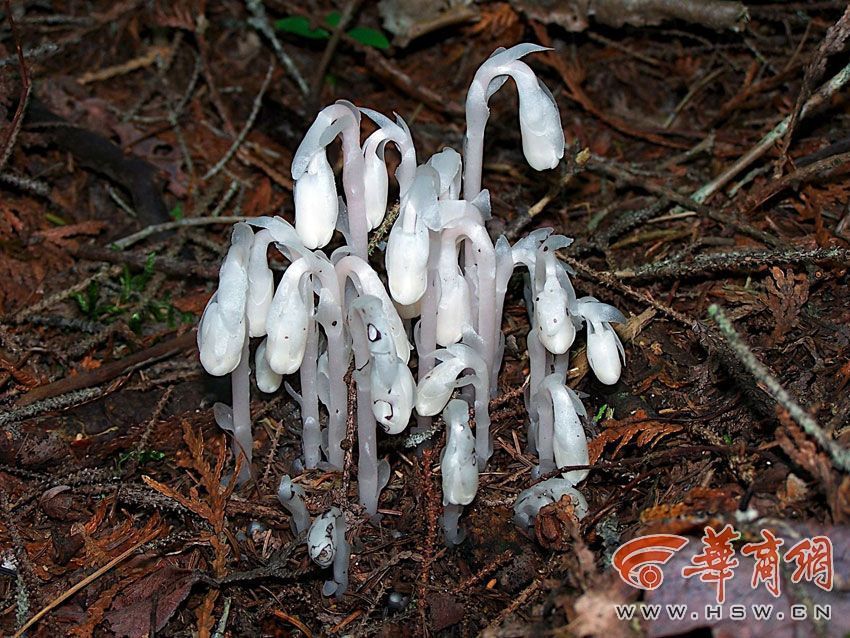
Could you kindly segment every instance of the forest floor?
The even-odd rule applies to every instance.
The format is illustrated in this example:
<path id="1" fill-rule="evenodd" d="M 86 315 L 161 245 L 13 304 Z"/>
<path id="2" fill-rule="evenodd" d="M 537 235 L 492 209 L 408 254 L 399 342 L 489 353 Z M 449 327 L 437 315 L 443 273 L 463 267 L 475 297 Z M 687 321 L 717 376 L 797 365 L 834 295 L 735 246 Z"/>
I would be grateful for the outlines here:
<path id="1" fill-rule="evenodd" d="M 554 3 L 542 0 L 454 3 L 328 1 L 12 2 L 4 2 L 0 33 L 0 634 L 51 636 L 421 636 L 845 635 L 850 629 L 850 152 L 850 11 L 842 1 L 748 3 L 746 16 L 734 2 L 681 2 L 679 16 L 657 16 L 661 3 L 633 2 L 629 12 L 608 1 Z M 462 520 L 468 540 L 449 550 L 440 536 L 440 442 L 419 456 L 384 438 L 379 451 L 393 468 L 377 526 L 351 508 L 351 586 L 341 601 L 321 596 L 325 573 L 311 563 L 276 498 L 277 483 L 299 454 L 300 415 L 288 395 L 253 395 L 255 480 L 231 493 L 220 486 L 232 466 L 226 439 L 213 420 L 212 403 L 229 398 L 229 383 L 203 373 L 195 344 L 195 326 L 215 286 L 234 217 L 293 216 L 290 159 L 320 106 L 342 99 L 406 118 L 422 159 L 446 146 L 462 148 L 465 92 L 478 65 L 498 47 L 535 41 L 553 49 L 527 58 L 559 104 L 568 146 L 559 168 L 537 174 L 524 161 L 513 88 L 492 98 L 483 181 L 492 198 L 491 234 L 515 238 L 547 225 L 576 240 L 561 255 L 576 271 L 574 288 L 622 309 L 626 364 L 621 382 L 609 388 L 592 379 L 582 352 L 576 353 L 569 384 L 585 394 L 592 468 L 581 488 L 591 507 L 580 524 L 560 502 L 543 511 L 531 539 L 511 523 L 514 497 L 533 483 L 523 401 L 528 323 L 520 276 L 509 287 L 503 326 L 508 344 L 493 413 L 495 453 Z M 778 566 L 783 588 L 777 597 L 750 581 L 754 562 L 740 551 L 770 529 L 790 546 L 812 537 L 831 541 L 829 588 L 819 579 L 825 559 L 795 583 L 792 557 Z M 615 618 L 614 604 L 641 601 L 703 606 L 714 602 L 719 580 L 729 601 L 805 607 L 806 619 L 734 622 L 705 615 L 626 621 Z M 610 563 L 619 544 L 646 534 L 684 535 L 691 544 L 665 565 L 666 584 L 650 592 L 627 585 Z M 734 527 L 737 568 L 715 555 L 704 580 L 675 578 L 688 559 L 697 567 L 706 527 L 717 530 Z M 341 474 L 310 470 L 297 476 L 312 514 L 327 509 Z M 741 338 L 737 342 L 707 310 L 718 305 Z M 830 606 L 832 621 L 815 618 L 814 606 Z M 356 503 L 354 475 L 347 496 Z"/>

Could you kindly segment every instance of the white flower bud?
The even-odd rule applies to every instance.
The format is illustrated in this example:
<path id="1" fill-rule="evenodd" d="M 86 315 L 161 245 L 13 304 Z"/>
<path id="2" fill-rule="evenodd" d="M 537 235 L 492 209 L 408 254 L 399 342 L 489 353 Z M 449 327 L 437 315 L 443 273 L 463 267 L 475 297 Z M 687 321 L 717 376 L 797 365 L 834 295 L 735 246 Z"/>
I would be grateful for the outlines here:
<path id="1" fill-rule="evenodd" d="M 332 168 L 329 162 L 324 148 L 320 148 L 310 160 L 306 170 L 294 183 L 294 194 L 296 229 L 305 246 L 310 249 L 321 248 L 328 244 L 335 230 L 339 209 L 338 197 Z"/>
<path id="2" fill-rule="evenodd" d="M 267 341 L 265 338 L 257 348 L 255 354 L 255 373 L 258 388 L 265 393 L 272 393 L 278 390 L 282 382 L 282 375 L 272 370 L 266 355 L 267 349 Z"/>
<path id="3" fill-rule="evenodd" d="M 565 140 L 558 109 L 553 97 L 547 88 L 534 77 L 534 82 L 518 82 L 519 91 L 519 115 L 523 152 L 530 166 L 539 171 L 551 169 L 557 166 L 564 154 Z"/>
<path id="4" fill-rule="evenodd" d="M 575 327 L 567 312 L 568 296 L 555 277 L 547 277 L 543 288 L 534 299 L 534 322 L 537 329 L 539 340 L 548 351 L 554 354 L 565 354 L 574 342 L 576 332 Z"/>
<path id="5" fill-rule="evenodd" d="M 472 327 L 472 307 L 468 282 L 462 275 L 455 264 L 448 273 L 440 275 L 440 297 L 437 308 L 436 343 L 442 346 L 447 346 L 460 341 L 465 331 Z"/>
<path id="6" fill-rule="evenodd" d="M 250 227 L 242 222 L 234 226 L 231 241 L 231 246 L 220 269 L 219 288 L 209 301 L 200 320 L 197 339 L 202 366 L 212 375 L 219 376 L 232 372 L 239 364 L 246 335 L 246 308 L 248 293 L 248 262 L 254 235 Z"/>
<path id="7" fill-rule="evenodd" d="M 587 323 L 587 355 L 589 364 L 594 373 L 601 382 L 608 385 L 614 385 L 619 379 L 625 355 L 622 344 L 610 324 L 614 322 L 620 323 L 625 321 L 624 315 L 614 307 L 600 302 L 592 297 L 585 297 L 578 300 L 576 306 L 576 313 L 584 318 Z"/>
<path id="8" fill-rule="evenodd" d="M 298 259 L 289 266 L 279 284 L 269 309 L 267 324 L 268 333 L 266 347 L 266 356 L 271 370 L 282 375 L 292 374 L 299 369 L 304 355 L 308 333 L 308 323 L 310 319 L 310 309 L 305 301 L 301 288 L 302 278 L 309 269 L 308 259 Z"/>
<path id="9" fill-rule="evenodd" d="M 375 417 L 386 433 L 392 435 L 401 433 L 408 425 L 413 408 L 415 393 L 415 381 L 409 368 L 396 358 L 389 365 L 390 370 L 381 372 L 378 358 L 372 364 L 371 376 L 372 410 Z"/>
<path id="10" fill-rule="evenodd" d="M 554 436 L 553 441 L 554 458 L 557 467 L 563 467 L 589 464 L 589 458 L 586 435 L 579 415 L 586 416 L 586 411 L 575 392 L 563 384 L 560 375 L 552 374 L 545 379 L 541 387 L 550 393 L 554 420 L 553 432 Z M 562 474 L 564 478 L 569 480 L 575 485 L 587 476 L 589 470 L 573 470 Z"/>
<path id="11" fill-rule="evenodd" d="M 613 328 L 608 323 L 588 321 L 587 348 L 587 356 L 589 364 L 599 381 L 608 385 L 616 384 L 620 377 L 622 368 L 621 355 L 622 345 Z"/>
<path id="12" fill-rule="evenodd" d="M 338 508 L 334 507 L 315 519 L 309 530 L 307 540 L 308 552 L 312 560 L 323 569 L 333 565 L 337 550 L 337 535 L 336 531 L 337 519 L 341 514 Z"/>
<path id="13" fill-rule="evenodd" d="M 479 475 L 475 450 L 475 439 L 469 424 L 469 409 L 466 402 L 458 399 L 449 402 L 443 414 L 447 427 L 447 442 L 441 457 L 441 470 L 444 505 L 467 505 L 472 502 L 477 492 Z"/>
<path id="14" fill-rule="evenodd" d="M 411 231 L 405 230 L 403 217 L 399 216 L 392 228 L 388 239 L 385 257 L 385 264 L 392 298 L 401 305 L 410 305 L 416 303 L 425 293 L 427 282 L 427 266 L 429 251 L 429 238 L 427 228 L 419 221 Z"/>
<path id="15" fill-rule="evenodd" d="M 457 376 L 469 365 L 464 361 L 455 357 L 451 357 L 437 365 L 420 381 L 416 393 L 416 412 L 422 416 L 433 416 L 439 413 L 447 404 L 455 387 Z M 446 351 L 441 350 L 436 352 L 436 357 L 445 356 Z"/>
<path id="16" fill-rule="evenodd" d="M 377 228 L 381 223 L 386 215 L 388 192 L 388 176 L 384 156 L 384 150 L 386 142 L 386 135 L 380 129 L 368 137 L 364 145 L 364 194 L 368 231 Z"/>

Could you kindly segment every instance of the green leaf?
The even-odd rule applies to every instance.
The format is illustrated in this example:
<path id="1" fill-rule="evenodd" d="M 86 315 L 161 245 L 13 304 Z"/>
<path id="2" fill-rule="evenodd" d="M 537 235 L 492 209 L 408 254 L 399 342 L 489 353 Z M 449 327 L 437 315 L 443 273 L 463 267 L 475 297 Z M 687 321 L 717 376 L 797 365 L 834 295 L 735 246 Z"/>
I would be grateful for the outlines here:
<path id="1" fill-rule="evenodd" d="M 599 409 L 593 419 L 593 422 L 598 423 L 604 418 L 607 410 L 608 410 L 608 404 L 603 404 Z"/>
<path id="2" fill-rule="evenodd" d="M 169 210 L 169 215 L 176 221 L 182 220 L 184 216 L 183 210 L 182 208 L 182 204 L 178 202 L 173 209 Z"/>
<path id="3" fill-rule="evenodd" d="M 382 32 L 368 27 L 356 27 L 347 32 L 349 36 L 361 44 L 378 49 L 388 49 L 390 46 L 390 42 Z"/>
<path id="4" fill-rule="evenodd" d="M 322 40 L 330 38 L 330 34 L 327 30 L 320 28 L 312 28 L 309 21 L 306 17 L 298 16 L 292 16 L 275 21 L 274 26 L 276 30 L 311 39 Z"/>
<path id="5" fill-rule="evenodd" d="M 329 27 L 335 28 L 339 25 L 341 18 L 341 14 L 337 11 L 333 11 L 325 17 L 325 22 Z"/>

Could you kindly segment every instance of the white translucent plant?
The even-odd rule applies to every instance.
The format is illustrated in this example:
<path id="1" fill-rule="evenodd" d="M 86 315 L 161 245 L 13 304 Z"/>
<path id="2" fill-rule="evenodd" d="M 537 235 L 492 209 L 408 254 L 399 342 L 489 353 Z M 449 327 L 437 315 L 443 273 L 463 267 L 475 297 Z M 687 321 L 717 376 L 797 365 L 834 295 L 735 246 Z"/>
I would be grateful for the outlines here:
<path id="1" fill-rule="evenodd" d="M 533 320 L 532 329 L 538 330 L 538 339 L 548 351 L 556 355 L 565 354 L 573 344 L 577 330 L 570 315 L 570 309 L 575 308 L 576 300 L 575 293 L 563 263 L 557 260 L 555 250 L 571 245 L 572 240 L 561 235 L 551 235 L 540 245 L 534 267 L 533 302 Z"/>
<path id="2" fill-rule="evenodd" d="M 404 306 L 410 306 L 419 301 L 425 292 L 427 280 L 427 268 L 430 246 L 429 230 L 426 221 L 437 216 L 437 191 L 439 187 L 439 178 L 435 170 L 426 166 L 421 166 L 417 168 L 413 183 L 400 204 L 400 213 L 389 234 L 385 257 L 385 263 L 391 296 L 398 303 Z"/>
<path id="3" fill-rule="evenodd" d="M 250 381 L 249 344 L 247 327 L 248 267 L 254 235 L 248 224 L 239 223 L 234 226 L 230 248 L 220 270 L 219 287 L 210 300 L 201 318 L 198 330 L 198 343 L 201 363 L 208 373 L 218 376 L 231 373 L 232 407 L 216 404 L 215 416 L 218 425 L 232 434 L 232 450 L 235 458 L 243 456 L 240 472 L 236 480 L 240 485 L 250 479 L 253 443 L 250 412 Z"/>
<path id="4" fill-rule="evenodd" d="M 304 502 L 305 493 L 302 487 L 293 483 L 289 475 L 284 475 L 280 481 L 277 494 L 279 502 L 290 514 L 291 518 L 290 522 L 293 533 L 297 538 L 311 526 L 309 513 Z"/>
<path id="5" fill-rule="evenodd" d="M 248 294 L 248 266 L 254 235 L 248 224 L 240 223 L 234 226 L 231 241 L 231 245 L 220 269 L 218 290 L 211 297 L 200 320 L 197 339 L 201 362 L 206 371 L 215 376 L 221 376 L 233 372 L 239 364 L 242 358 L 243 345 L 247 337 L 247 323 L 246 310 Z"/>
<path id="6" fill-rule="evenodd" d="M 517 497 L 514 507 L 514 523 L 527 533 L 533 533 L 535 521 L 541 509 L 547 505 L 560 501 L 563 496 L 569 496 L 575 509 L 576 517 L 580 520 L 586 516 L 588 509 L 587 501 L 581 493 L 573 487 L 572 483 L 567 479 L 555 477 L 539 483 L 521 492 Z"/>
<path id="7" fill-rule="evenodd" d="M 458 343 L 436 351 L 433 355 L 440 362 L 419 382 L 416 392 L 416 412 L 423 416 L 435 416 L 446 406 L 455 388 L 472 385 L 474 393 L 474 405 L 476 425 L 475 437 L 479 471 L 483 470 L 492 453 L 492 445 L 489 432 L 490 423 L 489 410 L 489 376 L 487 364 L 478 350 L 465 343 Z M 470 334 L 468 339 L 473 342 L 476 335 Z M 461 375 L 466 370 L 470 370 L 471 374 Z"/>
<path id="8" fill-rule="evenodd" d="M 560 374 L 554 373 L 545 378 L 533 402 L 538 418 L 538 425 L 536 446 L 539 454 L 539 475 L 560 467 L 589 465 L 587 441 L 581 419 L 587 417 L 586 410 L 575 392 L 565 385 Z M 588 469 L 563 472 L 563 477 L 576 484 L 586 477 Z"/>
<path id="9" fill-rule="evenodd" d="M 309 249 L 322 248 L 332 239 L 340 210 L 332 168 L 327 158 L 326 148 L 338 135 L 342 134 L 343 158 L 343 186 L 348 216 L 348 229 L 351 239 L 353 252 L 365 259 L 367 251 L 367 222 L 364 177 L 364 158 L 360 143 L 360 111 L 350 102 L 341 100 L 321 110 L 305 135 L 293 158 L 291 170 L 294 186 L 296 228 L 304 243 Z"/>
<path id="10" fill-rule="evenodd" d="M 412 185 L 416 168 L 416 153 L 411 134 L 404 120 L 397 114 L 395 123 L 379 112 L 361 107 L 360 111 L 374 121 L 380 128 L 370 135 L 363 144 L 365 193 L 366 208 L 369 230 L 376 228 L 381 224 L 386 213 L 388 192 L 388 178 L 385 160 L 385 150 L 387 143 L 395 143 L 401 156 L 401 161 L 395 173 L 399 186 L 400 197 L 403 197 Z"/>
<path id="11" fill-rule="evenodd" d="M 598 301 L 592 297 L 585 297 L 577 301 L 577 313 L 587 322 L 587 357 L 591 368 L 600 382 L 609 385 L 616 384 L 620 377 L 625 356 L 622 344 L 611 324 L 625 322 L 625 316 L 616 308 Z"/>
<path id="12" fill-rule="evenodd" d="M 474 199 L 480 191 L 484 148 L 484 132 L 489 115 L 488 101 L 493 94 L 501 88 L 509 77 L 515 81 L 519 97 L 519 117 L 523 151 L 527 161 L 536 171 L 554 168 L 563 156 L 565 142 L 558 109 L 550 92 L 538 79 L 532 70 L 519 59 L 530 53 L 546 51 L 544 47 L 524 42 L 507 50 L 500 48 L 478 69 L 468 91 L 466 102 L 466 114 L 467 128 L 464 144 L 464 197 L 469 200 Z"/>
<path id="13" fill-rule="evenodd" d="M 443 416 L 447 430 L 447 441 L 441 457 L 441 467 L 444 513 L 442 519 L 446 540 L 449 545 L 459 544 L 463 539 L 463 535 L 458 528 L 458 521 L 464 506 L 470 504 L 477 493 L 479 476 L 475 446 L 475 439 L 469 424 L 469 408 L 465 401 L 455 399 L 450 401 L 443 412 Z"/>
<path id="14" fill-rule="evenodd" d="M 345 537 L 346 531 L 345 519 L 340 509 L 336 507 L 332 508 L 315 519 L 309 530 L 307 538 L 308 553 L 313 561 L 322 568 L 333 566 L 333 579 L 325 582 L 323 588 L 323 595 L 327 596 L 334 595 L 340 599 L 348 587 L 348 570 L 350 555 L 350 547 Z"/>

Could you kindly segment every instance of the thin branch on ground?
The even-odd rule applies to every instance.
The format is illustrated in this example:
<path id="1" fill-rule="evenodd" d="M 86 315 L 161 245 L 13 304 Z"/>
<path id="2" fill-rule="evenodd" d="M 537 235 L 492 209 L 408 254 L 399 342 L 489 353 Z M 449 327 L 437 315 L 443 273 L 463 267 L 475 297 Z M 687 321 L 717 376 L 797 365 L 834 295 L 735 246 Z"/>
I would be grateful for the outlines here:
<path id="1" fill-rule="evenodd" d="M 269 21 L 262 0 L 246 0 L 246 5 L 252 16 L 248 21 L 249 25 L 259 32 L 270 41 L 281 64 L 290 74 L 301 92 L 305 97 L 310 95 L 310 88 L 292 59 L 285 51 Z"/>
<path id="2" fill-rule="evenodd" d="M 850 450 L 843 449 L 837 442 L 830 438 L 827 434 L 809 413 L 793 399 L 787 391 L 755 355 L 741 338 L 721 308 L 713 303 L 707 311 L 716 323 L 738 359 L 752 376 L 766 388 L 768 392 L 781 407 L 786 410 L 796 423 L 824 449 L 828 452 L 836 467 L 845 472 L 850 472 Z"/>
<path id="3" fill-rule="evenodd" d="M 17 107 L 4 140 L 0 147 L 0 170 L 4 167 L 12 152 L 23 122 L 24 113 L 28 104 L 32 88 L 24 57 L 22 45 L 13 14 L 10 0 L 5 0 L 6 16 L 9 22 L 15 45 L 20 73 L 21 91 Z"/>
<path id="4" fill-rule="evenodd" d="M 267 71 L 260 89 L 254 100 L 250 114 L 244 126 L 237 136 L 232 145 L 221 159 L 211 168 L 207 172 L 202 178 L 203 181 L 207 181 L 221 171 L 230 159 L 231 159 L 245 139 L 253 125 L 258 114 L 265 94 L 272 78 L 275 66 L 273 61 L 270 61 Z"/>

